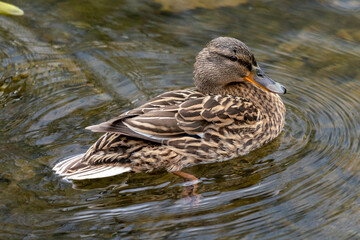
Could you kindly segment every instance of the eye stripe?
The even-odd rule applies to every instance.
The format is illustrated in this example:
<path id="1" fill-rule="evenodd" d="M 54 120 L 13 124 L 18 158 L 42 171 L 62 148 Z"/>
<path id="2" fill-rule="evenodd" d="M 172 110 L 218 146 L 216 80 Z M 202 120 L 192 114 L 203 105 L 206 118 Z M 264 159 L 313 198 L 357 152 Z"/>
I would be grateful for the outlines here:
<path id="1" fill-rule="evenodd" d="M 245 61 L 241 59 L 237 59 L 237 62 L 242 65 L 244 66 L 250 71 L 252 70 L 252 66 L 251 63 L 247 62 L 245 62 Z M 228 56 L 220 53 L 216 53 L 219 55 L 226 58 L 232 60 L 230 61 L 235 61 L 231 58 L 235 56 Z"/>

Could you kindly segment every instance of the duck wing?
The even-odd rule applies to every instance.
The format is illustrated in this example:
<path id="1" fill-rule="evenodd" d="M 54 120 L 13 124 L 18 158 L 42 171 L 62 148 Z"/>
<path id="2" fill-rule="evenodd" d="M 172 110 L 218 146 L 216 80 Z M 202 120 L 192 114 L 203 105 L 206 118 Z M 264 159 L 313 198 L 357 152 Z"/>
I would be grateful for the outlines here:
<path id="1" fill-rule="evenodd" d="M 243 98 L 238 97 L 217 95 L 211 96 L 205 95 L 195 90 L 179 90 L 165 93 L 151 100 L 147 103 L 137 108 L 127 112 L 114 119 L 100 124 L 88 127 L 86 128 L 96 132 L 108 132 L 117 133 L 158 143 L 165 143 L 169 140 L 181 137 L 187 136 L 200 139 L 204 131 L 210 127 L 222 127 L 233 124 L 234 122 L 248 124 L 255 123 L 259 116 L 259 111 L 253 103 Z"/>
<path id="2" fill-rule="evenodd" d="M 234 123 L 243 124 L 253 124 L 259 119 L 260 113 L 258 108 L 250 101 L 240 97 L 216 95 L 211 96 L 205 96 L 198 98 L 190 98 L 179 106 L 178 112 L 176 115 L 176 119 L 180 128 L 189 134 L 199 134 L 210 127 L 224 127 Z"/>
<path id="3" fill-rule="evenodd" d="M 179 109 L 179 105 L 185 101 L 189 96 L 202 95 L 195 90 L 190 89 L 188 90 L 180 90 L 168 92 L 162 94 L 139 107 L 124 113 L 118 117 L 97 125 L 90 126 L 86 128 L 94 132 L 104 132 L 119 133 L 128 136 L 130 136 L 154 142 L 161 143 L 169 139 L 184 135 L 184 131 L 178 127 L 175 116 Z"/>

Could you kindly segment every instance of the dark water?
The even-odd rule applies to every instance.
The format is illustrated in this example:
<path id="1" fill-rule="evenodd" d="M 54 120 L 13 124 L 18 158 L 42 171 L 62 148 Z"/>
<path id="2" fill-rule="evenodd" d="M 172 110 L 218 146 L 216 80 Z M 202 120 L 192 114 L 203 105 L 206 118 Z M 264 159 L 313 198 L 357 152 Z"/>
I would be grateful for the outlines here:
<path id="1" fill-rule="evenodd" d="M 315 1 L 224 1 L 223 6 L 217 1 L 99 1 L 37 1 L 12 1 L 24 10 L 26 15 L 19 17 L 0 17 L 0 239 L 267 239 L 360 239 L 360 112 L 360 1 L 319 0 Z M 166 172 L 147 174 L 126 174 L 116 177 L 72 184 L 64 181 L 53 173 L 52 166 L 65 157 L 83 152 L 100 136 L 83 129 L 87 126 L 104 121 L 140 104 L 166 90 L 192 87 L 192 66 L 197 52 L 211 39 L 219 36 L 231 36 L 242 40 L 252 49 L 261 65 L 271 77 L 286 86 L 290 93 L 282 98 L 287 106 L 286 126 L 283 134 L 273 142 L 246 156 L 224 162 L 190 167 L 183 170 L 200 178 L 197 192 L 200 196 L 200 202 L 194 206 L 182 198 L 183 184 L 182 180 Z"/>

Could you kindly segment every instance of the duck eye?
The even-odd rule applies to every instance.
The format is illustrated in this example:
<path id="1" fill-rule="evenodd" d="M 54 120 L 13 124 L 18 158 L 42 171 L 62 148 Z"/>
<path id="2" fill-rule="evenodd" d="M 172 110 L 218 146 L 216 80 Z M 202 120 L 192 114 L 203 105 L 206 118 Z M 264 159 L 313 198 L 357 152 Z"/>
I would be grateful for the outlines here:
<path id="1" fill-rule="evenodd" d="M 235 62 L 236 61 L 239 59 L 235 56 L 231 56 L 230 59 L 230 60 Z"/>

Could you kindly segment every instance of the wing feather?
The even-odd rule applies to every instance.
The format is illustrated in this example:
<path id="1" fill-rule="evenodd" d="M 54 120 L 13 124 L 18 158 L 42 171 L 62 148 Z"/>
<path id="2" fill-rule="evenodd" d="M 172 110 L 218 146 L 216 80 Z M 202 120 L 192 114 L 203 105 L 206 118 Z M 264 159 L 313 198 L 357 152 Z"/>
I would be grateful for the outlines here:
<path id="1" fill-rule="evenodd" d="M 125 135 L 160 143 L 166 143 L 168 139 L 173 139 L 186 136 L 199 138 L 206 129 L 215 125 L 219 127 L 229 126 L 235 122 L 246 124 L 253 124 L 258 119 L 259 113 L 255 105 L 246 99 L 238 97 L 216 95 L 212 96 L 204 95 L 197 91 L 191 90 L 182 90 L 170 92 L 160 95 L 140 107 L 125 113 L 116 118 L 98 125 L 88 127 L 86 128 L 96 132 L 111 132 L 120 133 Z"/>

